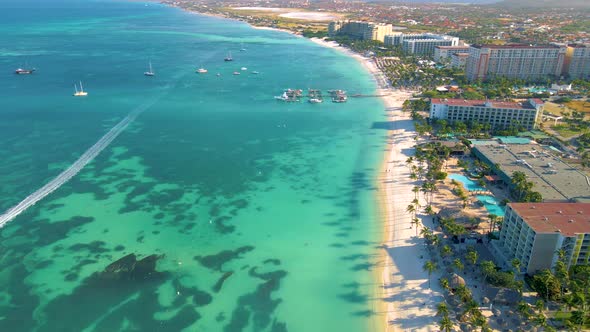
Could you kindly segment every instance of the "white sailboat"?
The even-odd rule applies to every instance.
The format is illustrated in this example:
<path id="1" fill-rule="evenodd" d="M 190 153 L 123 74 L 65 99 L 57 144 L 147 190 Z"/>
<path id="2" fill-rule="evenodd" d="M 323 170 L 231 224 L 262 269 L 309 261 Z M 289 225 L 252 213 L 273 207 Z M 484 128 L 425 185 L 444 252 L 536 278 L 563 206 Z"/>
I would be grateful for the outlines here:
<path id="1" fill-rule="evenodd" d="M 155 76 L 155 74 L 152 68 L 152 65 L 150 60 L 149 65 L 149 70 L 145 72 L 144 73 L 145 76 Z"/>
<path id="2" fill-rule="evenodd" d="M 247 50 L 245 49 L 243 43 L 242 42 L 241 45 L 240 51 L 243 52 Z"/>
<path id="3" fill-rule="evenodd" d="M 79 91 L 76 84 L 74 84 L 75 92 L 73 95 L 74 96 L 87 96 L 88 94 L 87 92 L 83 90 L 82 82 L 80 80 L 80 89 Z"/>

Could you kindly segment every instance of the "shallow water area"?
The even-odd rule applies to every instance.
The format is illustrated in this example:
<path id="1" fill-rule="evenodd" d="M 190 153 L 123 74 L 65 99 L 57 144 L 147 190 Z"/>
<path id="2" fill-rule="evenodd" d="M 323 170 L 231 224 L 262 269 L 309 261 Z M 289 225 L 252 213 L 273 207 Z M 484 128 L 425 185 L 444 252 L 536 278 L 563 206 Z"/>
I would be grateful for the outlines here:
<path id="1" fill-rule="evenodd" d="M 62 172 L 129 112 L 153 97 L 156 101 L 71 180 L 14 219 L 0 231 L 0 331 L 182 331 L 365 331 L 376 316 L 375 284 L 372 273 L 378 263 L 376 253 L 383 230 L 374 208 L 374 180 L 382 154 L 385 133 L 372 125 L 383 117 L 381 101 L 369 98 L 352 98 L 346 104 L 283 103 L 272 98 L 287 88 L 343 89 L 351 93 L 371 94 L 376 86 L 355 60 L 282 32 L 253 29 L 242 23 L 191 14 L 154 3 L 62 0 L 49 2 L 30 0 L 0 2 L 0 31 L 6 42 L 0 50 L 0 159 L 0 208 L 3 212 Z M 74 83 L 83 81 L 88 97 L 72 97 Z M 14 69 L 26 65 L 38 69 L 33 75 L 13 75 Z M 156 76 L 143 76 L 150 61 Z M 229 51 L 235 59 L 229 64 L 222 60 Z M 194 73 L 201 66 L 208 69 L 207 75 Z M 240 76 L 231 73 L 246 68 Z"/>

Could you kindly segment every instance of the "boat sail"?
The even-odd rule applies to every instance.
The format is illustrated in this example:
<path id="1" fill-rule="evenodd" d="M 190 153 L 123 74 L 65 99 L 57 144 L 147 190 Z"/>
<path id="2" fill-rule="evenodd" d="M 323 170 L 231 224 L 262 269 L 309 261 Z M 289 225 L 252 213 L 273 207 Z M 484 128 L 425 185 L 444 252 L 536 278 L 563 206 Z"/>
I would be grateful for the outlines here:
<path id="1" fill-rule="evenodd" d="M 155 74 L 152 68 L 152 65 L 150 60 L 149 65 L 149 70 L 145 72 L 144 73 L 145 76 L 155 76 Z"/>
<path id="2" fill-rule="evenodd" d="M 74 96 L 78 96 L 76 97 L 83 96 L 87 96 L 88 94 L 87 92 L 83 90 L 82 82 L 80 80 L 80 89 L 79 91 L 76 84 L 74 84 L 75 92 L 73 95 Z"/>
<path id="3" fill-rule="evenodd" d="M 228 52 L 228 54 L 224 59 L 224 61 L 228 62 L 229 61 L 233 61 L 233 59 L 231 55 L 231 52 Z"/>

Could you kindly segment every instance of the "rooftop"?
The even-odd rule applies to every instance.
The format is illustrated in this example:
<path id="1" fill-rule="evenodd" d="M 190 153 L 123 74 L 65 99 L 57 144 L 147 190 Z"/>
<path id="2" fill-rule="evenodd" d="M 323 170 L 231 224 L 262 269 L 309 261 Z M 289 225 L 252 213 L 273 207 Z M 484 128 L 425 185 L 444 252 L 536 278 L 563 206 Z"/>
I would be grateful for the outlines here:
<path id="1" fill-rule="evenodd" d="M 451 50 L 460 49 L 469 49 L 469 46 L 435 46 L 435 48 L 444 49 L 453 49 Z"/>
<path id="2" fill-rule="evenodd" d="M 536 233 L 553 233 L 558 232 L 566 236 L 572 236 L 579 234 L 590 233 L 590 203 L 511 203 L 507 205 L 513 209 Z"/>
<path id="3" fill-rule="evenodd" d="M 570 165 L 563 162 L 559 157 L 555 156 L 556 152 L 551 147 L 537 144 L 523 144 L 487 145 L 479 144 L 474 146 L 475 151 L 482 155 L 492 163 L 500 165 L 500 170 L 510 177 L 516 171 L 524 172 L 528 180 L 534 183 L 533 190 L 540 193 L 545 201 L 565 201 L 572 200 L 590 203 L 590 181 L 586 175 Z"/>
<path id="4" fill-rule="evenodd" d="M 472 47 L 480 49 L 484 48 L 495 49 L 546 49 L 548 48 L 553 49 L 560 48 L 560 46 L 554 45 L 534 45 L 516 44 L 502 45 L 486 44 L 484 45 L 472 45 Z"/>
<path id="5" fill-rule="evenodd" d="M 506 101 L 484 100 L 476 100 L 454 99 L 446 99 L 434 98 L 430 100 L 432 104 L 444 104 L 450 106 L 475 106 L 495 108 L 516 109 L 536 109 L 529 101 L 525 102 L 510 102 Z M 537 103 L 537 99 L 533 100 Z M 543 102 L 539 100 L 541 104 Z"/>

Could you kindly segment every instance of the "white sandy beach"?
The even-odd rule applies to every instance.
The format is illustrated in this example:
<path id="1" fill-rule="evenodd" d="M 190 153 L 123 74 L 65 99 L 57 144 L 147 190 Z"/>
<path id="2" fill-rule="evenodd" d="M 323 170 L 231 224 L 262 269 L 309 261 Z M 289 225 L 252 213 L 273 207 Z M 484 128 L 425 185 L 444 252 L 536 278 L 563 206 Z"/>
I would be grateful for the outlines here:
<path id="1" fill-rule="evenodd" d="M 340 46 L 336 43 L 312 38 L 315 43 L 339 50 L 356 59 L 375 77 L 379 87 L 376 93 L 382 96 L 385 105 L 389 124 L 388 143 L 388 151 L 382 173 L 379 178 L 385 229 L 382 278 L 382 293 L 378 300 L 384 303 L 382 307 L 385 312 L 385 331 L 438 331 L 436 308 L 443 296 L 438 281 L 438 274 L 434 273 L 431 278 L 431 290 L 428 286 L 428 274 L 421 268 L 428 258 L 423 239 L 416 235 L 416 229 L 411 227 L 411 215 L 405 210 L 414 198 L 412 189 L 415 184 L 409 177 L 410 173 L 405 161 L 410 156 L 414 155 L 415 135 L 414 125 L 409 114 L 402 113 L 402 103 L 411 96 L 411 92 L 390 89 L 383 74 L 376 66 L 373 60 L 364 57 Z"/>

